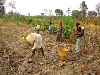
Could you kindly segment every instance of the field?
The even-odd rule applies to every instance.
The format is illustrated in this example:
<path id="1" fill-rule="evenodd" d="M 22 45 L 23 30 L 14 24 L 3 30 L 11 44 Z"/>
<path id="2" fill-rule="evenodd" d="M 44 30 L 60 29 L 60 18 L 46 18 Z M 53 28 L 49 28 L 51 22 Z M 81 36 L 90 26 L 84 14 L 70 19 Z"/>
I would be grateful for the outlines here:
<path id="1" fill-rule="evenodd" d="M 48 17 L 40 17 L 42 16 L 36 17 L 19 17 L 5 16 L 5 17 L 0 19 L 0 75 L 90 75 L 94 74 L 96 75 L 100 75 L 100 25 L 95 25 L 92 23 L 84 24 L 85 28 L 85 38 L 83 41 L 84 46 L 81 49 L 82 53 L 79 61 L 77 58 L 75 54 L 74 55 L 75 43 L 75 39 L 73 33 L 74 29 L 72 29 L 76 26 L 74 26 L 74 22 L 70 21 L 73 24 L 67 24 L 70 26 L 72 25 L 70 32 L 70 37 L 63 42 L 61 43 L 57 42 L 56 39 L 57 34 L 55 33 L 49 34 L 47 31 L 47 30 L 49 23 Z M 40 53 L 39 55 L 37 51 L 36 54 L 34 58 L 32 58 L 33 60 L 33 62 L 29 62 L 29 59 L 26 57 L 30 55 L 32 51 L 30 46 L 29 46 L 25 43 L 22 41 L 22 37 L 29 33 L 33 31 L 33 26 L 34 28 L 36 24 L 40 24 L 41 25 L 41 29 L 40 33 L 43 37 L 45 47 L 44 51 L 45 53 L 45 57 L 42 57 Z M 65 59 L 67 60 L 65 64 L 64 65 L 60 65 L 63 63 L 59 60 L 59 58 L 57 54 L 58 46 L 60 45 L 69 49 L 68 57 Z M 55 27 L 54 30 L 55 30 L 58 28 L 59 24 L 59 19 L 55 17 L 53 17 L 53 23 Z M 65 19 L 69 18 L 63 17 L 65 23 L 66 25 L 66 23 Z M 69 22 L 68 19 L 67 21 Z M 66 29 L 67 31 L 67 26 Z M 92 74 L 89 74 L 90 73 Z"/>

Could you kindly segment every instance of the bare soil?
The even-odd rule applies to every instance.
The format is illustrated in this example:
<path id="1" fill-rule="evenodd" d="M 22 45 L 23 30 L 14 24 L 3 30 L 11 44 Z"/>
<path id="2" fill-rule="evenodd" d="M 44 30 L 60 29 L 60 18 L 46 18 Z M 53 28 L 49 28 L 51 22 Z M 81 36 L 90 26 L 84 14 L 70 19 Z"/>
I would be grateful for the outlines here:
<path id="1" fill-rule="evenodd" d="M 29 46 L 25 43 L 22 42 L 22 37 L 31 32 L 32 30 L 32 29 L 26 26 L 4 25 L 1 25 L 0 28 L 0 75 L 94 75 L 100 75 L 100 29 L 97 27 L 96 26 L 94 30 L 89 27 L 86 28 L 85 39 L 86 40 L 82 43 L 85 43 L 85 47 L 82 47 L 82 53 L 79 60 L 76 58 L 74 53 L 75 43 L 73 43 L 67 40 L 67 41 L 61 43 L 57 42 L 56 41 L 56 34 L 49 34 L 46 32 L 41 32 L 41 34 L 43 37 L 45 48 L 44 47 L 45 57 L 42 56 L 41 53 L 36 52 L 35 56 L 32 59 L 32 61 L 28 60 L 30 59 L 26 57 L 32 54 L 31 46 Z M 61 65 L 61 63 L 59 59 L 57 54 L 58 46 L 59 44 L 67 48 L 68 46 L 70 51 L 67 60 L 66 58 L 67 62 L 63 65 Z"/>

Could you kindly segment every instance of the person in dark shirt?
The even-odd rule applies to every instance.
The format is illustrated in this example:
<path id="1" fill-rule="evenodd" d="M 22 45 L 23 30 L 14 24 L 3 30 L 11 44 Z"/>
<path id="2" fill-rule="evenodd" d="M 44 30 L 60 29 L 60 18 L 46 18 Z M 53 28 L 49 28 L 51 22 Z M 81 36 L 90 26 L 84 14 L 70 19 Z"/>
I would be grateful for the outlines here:
<path id="1" fill-rule="evenodd" d="M 82 27 L 81 28 L 80 23 L 76 23 L 77 31 L 76 29 L 76 34 L 77 38 L 80 37 L 82 37 L 84 34 L 84 27 Z"/>
<path id="2" fill-rule="evenodd" d="M 58 41 L 62 42 L 63 40 L 63 36 L 64 30 L 63 21 L 60 21 L 60 28 L 57 35 L 57 41 Z"/>
<path id="3" fill-rule="evenodd" d="M 76 23 L 76 33 L 75 31 L 76 39 L 76 46 L 75 50 L 78 55 L 79 58 L 80 56 L 80 49 L 81 45 L 82 41 L 81 43 L 82 38 L 84 35 L 84 27 L 81 27 L 80 23 Z"/>

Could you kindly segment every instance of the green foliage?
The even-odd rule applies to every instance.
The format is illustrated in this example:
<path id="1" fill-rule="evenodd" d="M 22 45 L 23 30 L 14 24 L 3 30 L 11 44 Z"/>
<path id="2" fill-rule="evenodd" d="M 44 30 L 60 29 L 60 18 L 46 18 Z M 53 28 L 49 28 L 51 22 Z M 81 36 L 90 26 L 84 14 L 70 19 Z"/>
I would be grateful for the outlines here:
<path id="1" fill-rule="evenodd" d="M 52 31 L 55 32 L 59 31 L 58 30 L 58 28 L 54 25 L 50 26 L 52 27 Z"/>
<path id="2" fill-rule="evenodd" d="M 74 18 L 69 16 L 70 17 L 65 18 L 67 17 L 64 17 L 64 37 L 67 38 L 69 37 L 72 32 L 74 28 L 74 24 L 75 22 Z"/>
<path id="3" fill-rule="evenodd" d="M 10 15 L 11 16 L 7 15 L 4 17 L 2 18 L 4 18 L 4 22 L 8 22 L 7 21 L 15 23 L 17 25 L 19 25 L 24 24 L 22 25 L 26 24 L 24 25 L 29 25 L 29 26 L 34 28 L 35 30 L 36 25 L 40 25 L 40 31 L 44 31 L 48 30 L 48 26 L 50 25 L 49 21 L 51 20 L 47 17 L 49 16 L 24 16 L 18 15 L 20 16 L 16 16 L 12 15 L 14 16 Z M 65 26 L 64 24 L 65 28 L 65 32 L 64 33 L 65 37 L 71 36 L 70 35 L 73 30 L 73 24 L 74 26 L 73 22 L 74 24 L 74 18 L 70 16 L 69 17 L 65 16 L 60 17 L 62 16 L 60 16 L 58 20 L 58 18 L 56 19 L 54 15 L 55 20 L 54 18 L 52 21 L 51 27 L 52 25 L 52 30 L 53 32 L 57 32 L 59 29 L 59 23 L 58 25 L 59 19 L 63 19 L 64 21 Z"/>

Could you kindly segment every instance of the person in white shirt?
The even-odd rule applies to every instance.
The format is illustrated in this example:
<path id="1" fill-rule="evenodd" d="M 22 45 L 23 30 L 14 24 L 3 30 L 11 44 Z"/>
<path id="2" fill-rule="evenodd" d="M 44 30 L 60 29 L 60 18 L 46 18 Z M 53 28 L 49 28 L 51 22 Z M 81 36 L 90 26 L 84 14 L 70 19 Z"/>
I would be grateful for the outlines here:
<path id="1" fill-rule="evenodd" d="M 34 55 L 36 50 L 40 50 L 41 51 L 43 56 L 44 56 L 43 45 L 42 36 L 38 33 L 30 33 L 26 38 L 27 42 L 29 42 L 32 46 L 33 44 L 32 51 L 33 49 L 32 54 L 33 57 Z"/>

